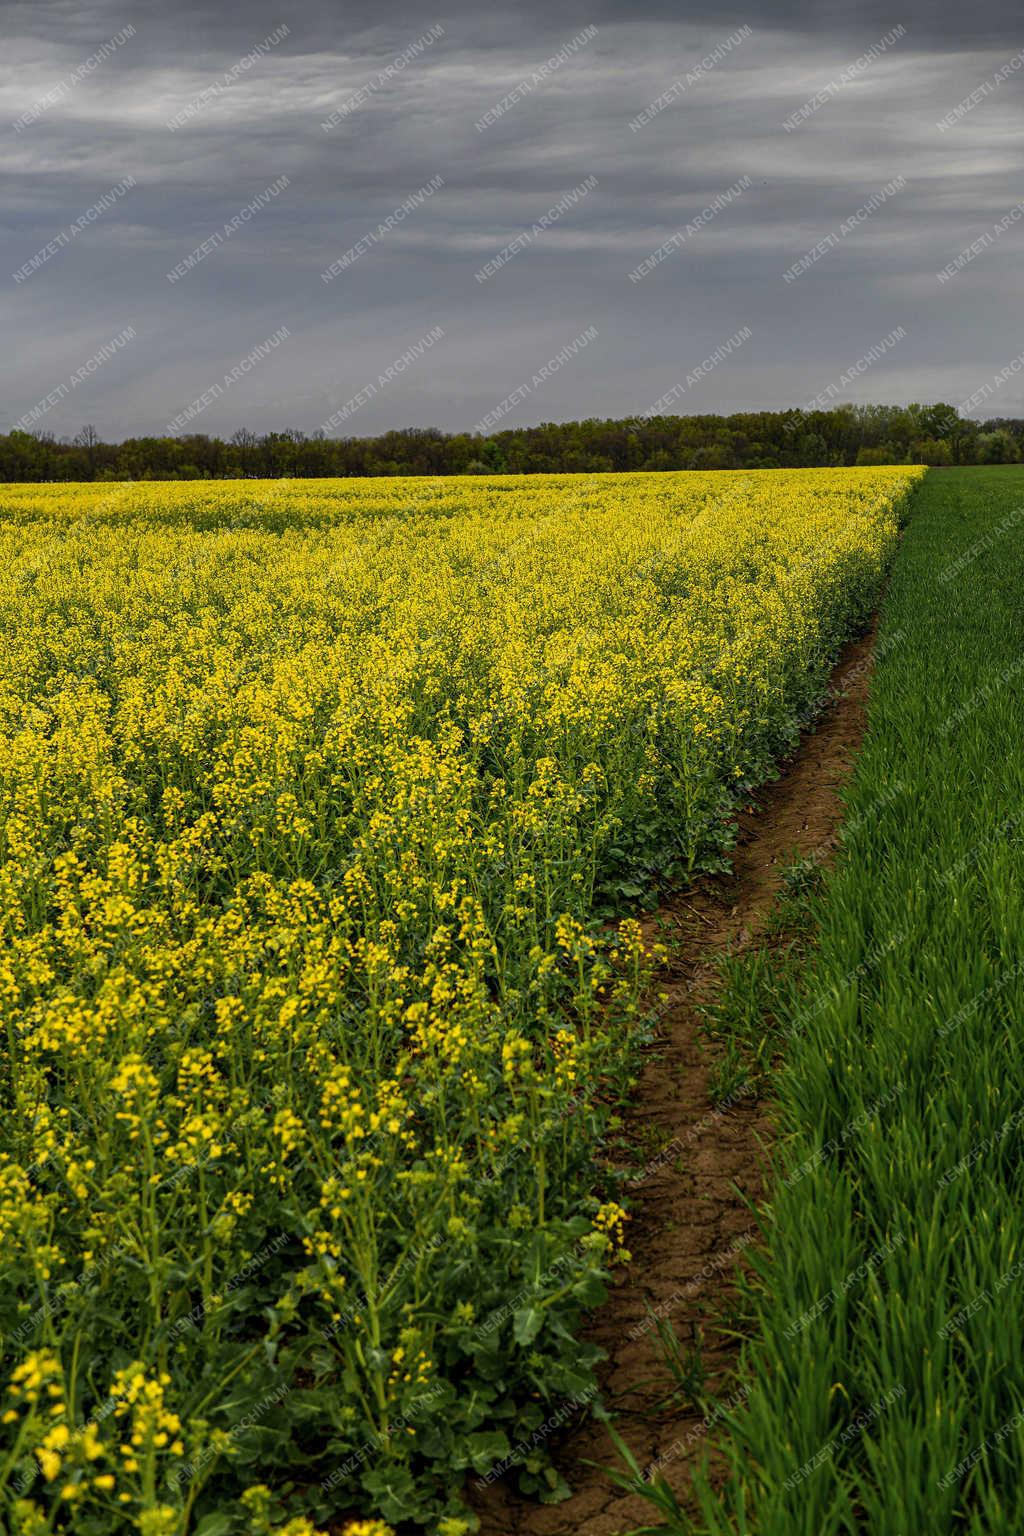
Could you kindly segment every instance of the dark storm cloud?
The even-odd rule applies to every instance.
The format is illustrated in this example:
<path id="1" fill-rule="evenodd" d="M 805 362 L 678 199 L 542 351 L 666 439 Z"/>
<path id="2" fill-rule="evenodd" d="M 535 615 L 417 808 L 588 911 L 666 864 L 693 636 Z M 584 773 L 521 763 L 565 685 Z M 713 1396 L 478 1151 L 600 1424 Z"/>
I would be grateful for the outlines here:
<path id="1" fill-rule="evenodd" d="M 668 391 L 684 412 L 802 404 L 830 388 L 835 399 L 965 398 L 1013 358 L 1008 323 L 1024 252 L 1019 168 L 1024 38 L 1008 5 L 987 5 L 970 18 L 921 4 L 740 6 L 601 3 L 521 4 L 512 12 L 441 3 L 435 8 L 263 0 L 247 7 L 56 1 L 5 7 L 8 70 L 0 99 L 9 188 L 0 259 L 8 363 L 1 400 L 7 425 L 32 414 L 35 428 L 69 434 L 90 420 L 107 436 L 159 431 L 201 398 L 195 430 L 318 426 L 363 394 L 338 430 L 361 433 L 412 423 L 468 428 L 518 393 L 503 423 L 648 410 Z M 694 371 L 743 326 L 750 338 L 688 385 Z M 1024 409 L 1014 373 L 987 408 L 1007 413 Z M 68 381 L 128 326 L 136 334 L 71 386 Z M 288 338 L 238 371 L 283 326 Z"/>

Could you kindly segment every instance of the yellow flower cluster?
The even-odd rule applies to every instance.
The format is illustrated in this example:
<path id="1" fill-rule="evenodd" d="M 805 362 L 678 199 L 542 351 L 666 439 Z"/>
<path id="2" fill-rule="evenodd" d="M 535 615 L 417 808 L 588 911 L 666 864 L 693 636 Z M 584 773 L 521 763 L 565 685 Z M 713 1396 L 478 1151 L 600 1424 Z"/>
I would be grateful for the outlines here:
<path id="1" fill-rule="evenodd" d="M 414 480 L 167 484 L 0 486 L 0 1074 L 0 1329 L 9 1365 L 0 1500 L 15 1498 L 23 1529 L 191 1534 L 229 1489 L 261 1477 L 306 1488 L 320 1456 L 323 1494 L 287 1531 L 358 1509 L 400 1525 L 397 1488 L 437 1487 L 437 1471 L 538 1391 L 574 1392 L 569 1332 L 609 1263 L 624 1260 L 622 1209 L 593 1195 L 606 1086 L 626 1059 L 649 960 L 636 922 L 608 920 L 658 878 L 685 876 L 720 853 L 733 796 L 763 776 L 818 699 L 831 656 L 872 604 L 918 470 L 856 470 L 471 478 L 438 482 L 428 499 Z M 499 1349 L 504 1361 L 474 1390 L 479 1352 Z"/>

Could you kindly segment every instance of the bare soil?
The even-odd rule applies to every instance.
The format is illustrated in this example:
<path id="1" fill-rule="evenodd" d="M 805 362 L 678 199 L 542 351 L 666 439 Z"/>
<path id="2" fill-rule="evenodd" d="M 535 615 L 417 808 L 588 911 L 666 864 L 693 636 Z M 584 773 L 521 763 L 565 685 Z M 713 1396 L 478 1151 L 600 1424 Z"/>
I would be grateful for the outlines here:
<path id="1" fill-rule="evenodd" d="M 750 1207 L 765 1197 L 765 1151 L 771 1131 L 767 1105 L 742 1092 L 729 1107 L 715 1107 L 708 1089 L 716 1055 L 701 1027 L 699 1008 L 712 998 L 717 980 L 715 957 L 759 942 L 781 883 L 782 871 L 796 856 L 825 861 L 833 845 L 841 814 L 839 796 L 864 733 L 874 630 L 846 647 L 832 676 L 828 703 L 780 774 L 740 815 L 731 873 L 705 878 L 652 915 L 644 924 L 649 938 L 662 937 L 666 925 L 679 932 L 657 990 L 665 994 L 657 1036 L 647 1050 L 625 1127 L 640 1172 L 630 1190 L 635 1211 L 626 1239 L 633 1257 L 587 1331 L 608 1356 L 600 1371 L 602 1400 L 616 1413 L 616 1425 L 644 1469 L 656 1470 L 691 1508 L 690 1476 L 705 1447 L 707 1427 L 698 1409 L 657 1407 L 670 1384 L 648 1306 L 669 1321 L 684 1347 L 702 1331 L 705 1390 L 730 1396 L 728 1380 L 739 1346 L 723 1329 L 744 1247 L 756 1238 Z M 521 1498 L 507 1481 L 466 1490 L 486 1536 L 617 1536 L 658 1517 L 638 1495 L 617 1490 L 601 1467 L 620 1465 L 604 1425 L 589 1417 L 563 1439 L 554 1456 L 574 1495 L 559 1505 L 540 1505 Z"/>

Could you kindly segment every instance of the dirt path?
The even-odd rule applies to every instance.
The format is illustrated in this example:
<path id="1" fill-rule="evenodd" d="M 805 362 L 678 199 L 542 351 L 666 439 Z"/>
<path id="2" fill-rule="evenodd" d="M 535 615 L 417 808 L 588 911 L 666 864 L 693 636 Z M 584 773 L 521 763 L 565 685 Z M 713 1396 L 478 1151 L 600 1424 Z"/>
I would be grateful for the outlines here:
<path id="1" fill-rule="evenodd" d="M 765 1109 L 741 1090 L 731 1107 L 716 1109 L 709 1095 L 709 1074 L 715 1059 L 700 1031 L 697 1007 L 713 994 L 715 956 L 727 947 L 746 947 L 761 933 L 781 883 L 781 870 L 795 856 L 825 858 L 832 845 L 841 812 L 837 794 L 849 773 L 863 733 L 874 632 L 846 646 L 832 677 L 829 704 L 776 781 L 757 795 L 755 809 L 741 813 L 732 873 L 703 880 L 651 917 L 647 936 L 661 938 L 666 924 L 677 931 L 667 974 L 658 989 L 667 994 L 657 1038 L 649 1049 L 628 1116 L 627 1132 L 642 1172 L 630 1190 L 636 1210 L 626 1240 L 634 1258 L 587 1331 L 609 1356 L 601 1370 L 602 1395 L 641 1465 L 658 1470 L 686 1503 L 691 1470 L 707 1432 L 700 1414 L 675 1408 L 668 1418 L 654 1406 L 669 1384 L 649 1306 L 670 1321 L 685 1348 L 702 1328 L 706 1390 L 720 1391 L 736 1356 L 736 1345 L 716 1330 L 715 1321 L 728 1306 L 735 1266 L 753 1234 L 750 1213 L 738 1191 L 755 1200 L 764 1195 L 762 1144 L 769 1130 Z M 573 1498 L 552 1507 L 526 1502 L 505 1482 L 467 1492 L 481 1520 L 481 1536 L 614 1536 L 657 1517 L 640 1497 L 618 1491 L 601 1469 L 584 1464 L 619 1465 L 604 1426 L 590 1419 L 566 1439 L 555 1454 L 560 1469 L 574 1490 Z"/>

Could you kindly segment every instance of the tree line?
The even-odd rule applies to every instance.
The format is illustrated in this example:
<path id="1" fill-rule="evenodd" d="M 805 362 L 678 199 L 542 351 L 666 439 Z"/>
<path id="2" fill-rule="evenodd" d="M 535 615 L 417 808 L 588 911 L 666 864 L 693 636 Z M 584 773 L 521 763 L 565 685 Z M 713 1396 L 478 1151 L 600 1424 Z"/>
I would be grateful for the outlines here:
<path id="1" fill-rule="evenodd" d="M 1024 458 L 1024 420 L 998 417 L 981 423 L 960 416 L 952 405 L 907 405 L 847 405 L 825 411 L 790 410 L 716 415 L 629 417 L 619 420 L 585 420 L 506 429 L 486 436 L 427 428 L 396 429 L 373 437 L 329 438 L 292 429 L 259 435 L 242 428 L 227 440 L 203 434 L 130 438 L 118 443 L 103 442 L 94 426 L 86 426 L 71 440 L 17 430 L 0 436 L 0 481 L 58 481 L 369 476 L 813 467 L 913 463 L 948 465 L 1019 462 Z"/>

